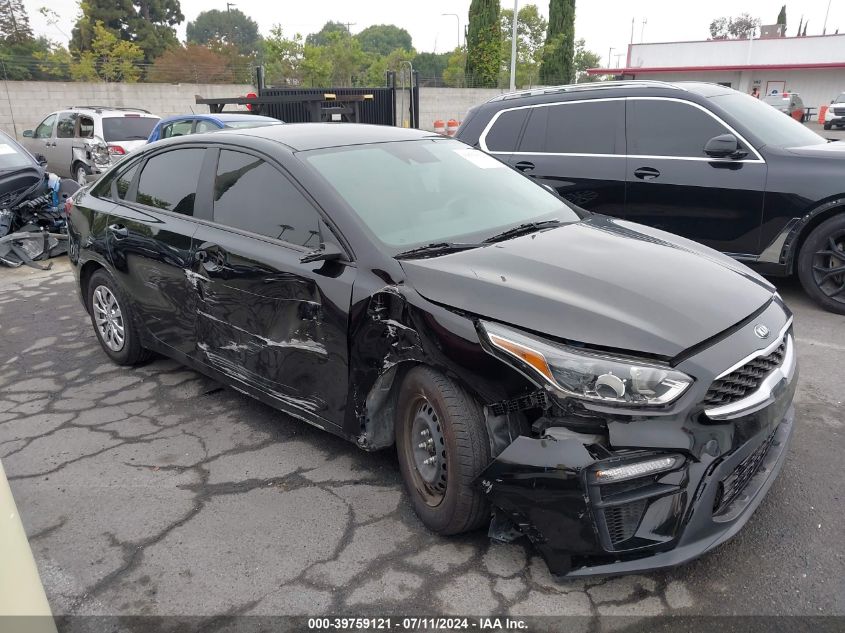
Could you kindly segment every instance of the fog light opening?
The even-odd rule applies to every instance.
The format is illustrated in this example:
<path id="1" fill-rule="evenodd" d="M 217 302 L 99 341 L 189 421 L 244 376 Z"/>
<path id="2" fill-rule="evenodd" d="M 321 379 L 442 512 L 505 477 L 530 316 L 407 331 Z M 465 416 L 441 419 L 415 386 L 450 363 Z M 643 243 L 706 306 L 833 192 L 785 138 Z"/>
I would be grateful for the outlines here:
<path id="1" fill-rule="evenodd" d="M 677 457 L 665 457 L 661 458 L 638 462 L 597 470 L 595 473 L 596 480 L 600 483 L 607 483 L 625 480 L 648 475 L 670 469 L 677 463 Z"/>

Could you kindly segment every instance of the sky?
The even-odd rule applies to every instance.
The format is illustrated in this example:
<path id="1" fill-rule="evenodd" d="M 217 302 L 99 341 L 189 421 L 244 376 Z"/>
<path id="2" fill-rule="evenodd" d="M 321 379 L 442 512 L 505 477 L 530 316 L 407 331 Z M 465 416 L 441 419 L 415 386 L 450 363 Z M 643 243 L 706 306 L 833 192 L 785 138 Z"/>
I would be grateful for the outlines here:
<path id="1" fill-rule="evenodd" d="M 633 42 L 657 42 L 707 39 L 710 20 L 723 16 L 734 16 L 747 12 L 769 25 L 775 22 L 783 0 L 709 0 L 705 2 L 686 0 L 579 0 L 576 5 L 576 38 L 585 38 L 588 48 L 601 55 L 603 67 L 607 65 L 609 53 L 611 67 L 623 64 L 633 28 Z M 238 0 L 233 4 L 257 21 L 262 34 L 268 34 L 273 24 L 280 24 L 286 34 L 300 33 L 304 35 L 319 30 L 327 20 L 343 21 L 355 33 L 372 24 L 394 24 L 408 30 L 418 51 L 446 52 L 456 46 L 458 37 L 466 25 L 470 0 L 319 0 L 315 1 L 289 0 Z M 73 0 L 24 0 L 35 33 L 57 41 L 66 42 L 78 14 L 78 2 Z M 809 21 L 808 35 L 820 35 L 828 6 L 827 33 L 845 33 L 845 0 L 804 0 L 787 4 L 787 35 L 795 35 L 801 17 Z M 226 10 L 226 0 L 181 0 L 181 8 L 186 20 L 176 29 L 181 40 L 185 38 L 185 24 L 202 11 L 215 8 Z M 49 25 L 37 10 L 46 4 L 62 17 L 56 25 Z M 535 0 L 542 14 L 548 17 L 548 0 Z M 512 0 L 502 0 L 502 7 L 513 8 Z M 530 4 L 532 0 L 520 0 L 519 6 Z"/>

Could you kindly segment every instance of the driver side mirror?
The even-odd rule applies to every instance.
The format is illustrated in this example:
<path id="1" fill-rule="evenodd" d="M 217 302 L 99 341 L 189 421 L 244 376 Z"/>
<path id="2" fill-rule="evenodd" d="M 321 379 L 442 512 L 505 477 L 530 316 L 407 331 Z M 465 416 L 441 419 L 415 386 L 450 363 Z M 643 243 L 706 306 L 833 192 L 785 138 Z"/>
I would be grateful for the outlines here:
<path id="1" fill-rule="evenodd" d="M 33 130 L 31 129 L 27 129 L 29 130 L 25 130 L 22 132 L 22 136 L 26 138 L 32 138 L 34 134 Z"/>
<path id="2" fill-rule="evenodd" d="M 40 153 L 35 153 L 34 157 L 37 162 L 42 168 L 46 168 L 48 164 L 48 160 L 47 159 L 44 155 Z"/>
<path id="3" fill-rule="evenodd" d="M 343 259 L 347 256 L 344 251 L 338 245 L 331 241 L 326 241 L 321 243 L 320 248 L 309 252 L 300 257 L 300 263 L 309 263 L 323 261 L 334 261 Z"/>
<path id="4" fill-rule="evenodd" d="M 704 148 L 704 153 L 713 158 L 743 158 L 748 153 L 740 149 L 739 142 L 737 138 L 732 134 L 724 134 L 712 138 L 707 142 Z"/>

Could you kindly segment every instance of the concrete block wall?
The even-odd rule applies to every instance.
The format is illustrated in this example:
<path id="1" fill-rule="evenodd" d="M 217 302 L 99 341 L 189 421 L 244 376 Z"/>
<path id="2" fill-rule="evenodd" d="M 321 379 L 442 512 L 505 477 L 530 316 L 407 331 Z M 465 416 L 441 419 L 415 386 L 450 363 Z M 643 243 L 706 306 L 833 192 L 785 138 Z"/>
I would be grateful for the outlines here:
<path id="1" fill-rule="evenodd" d="M 507 91 L 498 89 L 468 88 L 443 88 L 421 87 L 420 92 L 420 128 L 432 131 L 434 121 L 439 119 L 445 122 L 452 118 L 461 122 L 470 108 Z M 400 107 L 398 96 L 396 108 Z"/>
<path id="2" fill-rule="evenodd" d="M 194 103 L 196 94 L 206 97 L 231 97 L 243 95 L 253 90 L 250 85 L 212 84 L 183 84 L 48 82 L 10 81 L 0 83 L 0 129 L 20 139 L 24 129 L 33 129 L 48 113 L 76 105 L 97 105 L 121 107 L 139 107 L 161 116 L 195 112 L 208 112 L 208 107 Z"/>

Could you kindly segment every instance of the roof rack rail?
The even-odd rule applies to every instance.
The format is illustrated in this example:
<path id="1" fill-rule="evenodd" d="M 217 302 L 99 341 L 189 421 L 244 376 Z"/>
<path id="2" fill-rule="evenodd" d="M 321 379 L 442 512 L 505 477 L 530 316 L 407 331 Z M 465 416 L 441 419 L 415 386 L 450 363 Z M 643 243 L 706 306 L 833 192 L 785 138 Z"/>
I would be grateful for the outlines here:
<path id="1" fill-rule="evenodd" d="M 101 105 L 72 105 L 67 109 L 86 109 L 98 111 L 107 110 L 129 111 L 134 112 L 141 112 L 151 114 L 151 112 L 143 108 L 131 107 L 124 107 Z"/>
<path id="2" fill-rule="evenodd" d="M 686 90 L 674 83 L 656 80 L 617 80 L 615 81 L 608 81 L 541 87 L 507 93 L 493 97 L 490 101 L 495 101 L 557 93 L 609 89 L 621 87 L 633 87 L 652 88 L 659 87 Z"/>

